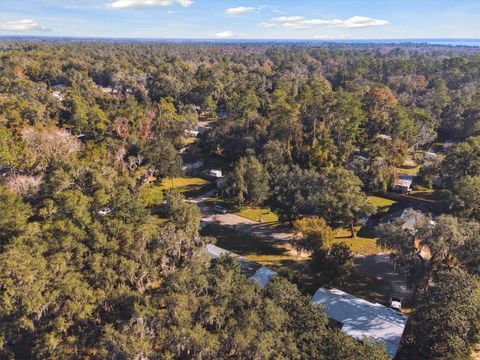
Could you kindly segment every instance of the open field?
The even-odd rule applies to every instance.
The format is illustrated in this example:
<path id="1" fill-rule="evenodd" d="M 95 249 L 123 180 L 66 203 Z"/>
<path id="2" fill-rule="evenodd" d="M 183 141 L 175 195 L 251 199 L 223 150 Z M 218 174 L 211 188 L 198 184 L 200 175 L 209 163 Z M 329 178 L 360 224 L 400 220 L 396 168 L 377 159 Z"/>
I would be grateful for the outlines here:
<path id="1" fill-rule="evenodd" d="M 163 200 L 163 194 L 165 190 L 175 189 L 185 194 L 185 196 L 194 196 L 197 194 L 207 191 L 212 184 L 206 180 L 199 178 L 179 177 L 175 178 L 166 179 L 161 183 L 151 183 L 142 189 L 140 196 L 145 205 L 150 206 L 160 205 Z"/>
<path id="2" fill-rule="evenodd" d="M 269 209 L 267 208 L 254 208 L 242 207 L 239 211 L 235 212 L 235 214 L 251 220 L 267 223 L 278 222 L 278 216 Z"/>
<path id="3" fill-rule="evenodd" d="M 176 178 L 172 178 L 166 179 L 157 187 L 161 190 L 165 190 L 174 189 L 183 192 L 199 189 L 206 185 L 210 184 L 208 181 L 201 178 L 185 177 L 180 177 Z"/>
<path id="4" fill-rule="evenodd" d="M 385 213 L 389 211 L 390 207 L 396 203 L 397 203 L 397 201 L 383 197 L 379 196 L 368 196 L 368 202 L 372 205 L 376 206 L 377 210 L 377 213 Z"/>
<path id="5" fill-rule="evenodd" d="M 227 227 L 221 226 L 208 226 L 203 231 L 204 235 L 216 237 L 217 241 L 216 245 L 223 248 L 245 257 L 250 260 L 255 261 L 278 271 L 285 269 L 297 270 L 306 264 L 307 258 L 298 256 L 287 241 L 270 241 L 263 238 L 259 238 L 245 233 L 241 233 Z"/>
<path id="6" fill-rule="evenodd" d="M 420 167 L 418 166 L 413 166 L 405 164 L 404 164 L 401 166 L 396 168 L 396 170 L 399 174 L 400 173 L 413 176 L 417 176 L 420 169 Z"/>
<path id="7" fill-rule="evenodd" d="M 356 227 L 357 234 L 357 238 L 350 237 L 350 231 L 346 229 L 340 228 L 336 230 L 336 235 L 333 243 L 338 243 L 343 242 L 347 244 L 351 249 L 355 253 L 359 254 L 366 255 L 378 254 L 381 250 L 376 244 L 376 238 L 372 235 L 373 229 L 364 229 L 359 226 Z"/>

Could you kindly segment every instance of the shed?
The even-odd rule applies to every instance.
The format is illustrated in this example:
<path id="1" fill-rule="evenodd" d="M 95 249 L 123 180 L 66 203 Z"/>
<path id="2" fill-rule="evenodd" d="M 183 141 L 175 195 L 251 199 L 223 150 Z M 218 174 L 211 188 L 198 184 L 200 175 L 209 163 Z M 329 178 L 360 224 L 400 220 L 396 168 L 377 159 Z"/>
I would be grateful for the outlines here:
<path id="1" fill-rule="evenodd" d="M 223 175 L 222 170 L 218 169 L 210 169 L 208 175 L 209 173 L 209 176 L 216 178 L 221 178 Z"/>
<path id="2" fill-rule="evenodd" d="M 409 175 L 404 174 L 401 174 L 397 175 L 394 183 L 393 190 L 402 193 L 406 193 L 411 191 L 411 187 L 413 180 L 414 177 Z"/>
<path id="3" fill-rule="evenodd" d="M 375 136 L 377 137 L 375 138 L 379 138 L 387 141 L 392 141 L 392 137 L 388 135 L 384 134 L 379 134 Z"/>
<path id="4" fill-rule="evenodd" d="M 319 288 L 313 297 L 312 303 L 318 305 L 323 305 L 328 317 L 339 323 L 341 331 L 361 341 L 366 338 L 380 343 L 384 345 L 391 356 L 395 356 L 399 347 L 408 318 L 407 316 L 393 309 L 377 303 L 372 303 L 337 289 Z"/>

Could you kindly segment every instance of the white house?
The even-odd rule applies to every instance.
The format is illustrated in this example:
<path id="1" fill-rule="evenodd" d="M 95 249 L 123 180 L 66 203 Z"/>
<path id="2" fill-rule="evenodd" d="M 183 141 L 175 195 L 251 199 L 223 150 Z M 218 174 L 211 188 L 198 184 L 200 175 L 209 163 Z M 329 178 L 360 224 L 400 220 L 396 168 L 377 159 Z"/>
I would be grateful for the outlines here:
<path id="1" fill-rule="evenodd" d="M 323 305 L 328 317 L 338 323 L 341 331 L 361 341 L 364 339 L 371 339 L 384 345 L 391 356 L 395 356 L 399 347 L 408 318 L 407 316 L 393 309 L 377 303 L 372 303 L 337 289 L 319 288 L 312 298 L 312 303 L 316 305 Z"/>

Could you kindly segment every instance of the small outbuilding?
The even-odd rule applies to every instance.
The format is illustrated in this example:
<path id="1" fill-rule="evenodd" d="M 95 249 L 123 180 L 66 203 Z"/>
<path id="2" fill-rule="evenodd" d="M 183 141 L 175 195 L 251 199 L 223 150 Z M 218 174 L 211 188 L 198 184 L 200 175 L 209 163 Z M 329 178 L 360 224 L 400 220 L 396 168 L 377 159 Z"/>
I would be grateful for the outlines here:
<path id="1" fill-rule="evenodd" d="M 411 191 L 411 187 L 414 177 L 409 175 L 404 174 L 400 174 L 396 176 L 395 181 L 393 186 L 393 190 L 397 192 L 403 193 L 407 193 Z"/>
<path id="2" fill-rule="evenodd" d="M 208 175 L 214 178 L 221 178 L 223 177 L 223 173 L 222 170 L 218 169 L 210 169 L 208 173 Z"/>

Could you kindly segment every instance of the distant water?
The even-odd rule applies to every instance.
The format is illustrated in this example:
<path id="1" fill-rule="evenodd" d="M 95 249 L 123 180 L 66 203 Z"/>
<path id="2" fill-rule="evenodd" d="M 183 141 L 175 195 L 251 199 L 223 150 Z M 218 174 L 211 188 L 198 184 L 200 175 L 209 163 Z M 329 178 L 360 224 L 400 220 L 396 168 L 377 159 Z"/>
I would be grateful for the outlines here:
<path id="1" fill-rule="evenodd" d="M 354 44 L 403 44 L 426 45 L 452 46 L 467 47 L 480 47 L 480 39 L 347 39 L 337 40 L 331 39 L 333 40 L 319 40 L 316 42 L 331 43 Z"/>
<path id="2" fill-rule="evenodd" d="M 51 36 L 30 36 L 0 35 L 0 40 L 5 39 L 9 40 L 16 39 L 58 41 L 84 41 L 129 42 L 157 42 L 180 43 L 229 43 L 233 44 L 237 43 L 246 44 L 337 44 L 398 44 L 429 45 L 469 47 L 480 47 L 480 39 L 462 38 L 454 39 L 456 38 L 438 38 L 432 39 L 430 38 L 407 39 L 319 39 L 215 39 L 161 38 L 111 38 L 89 37 L 73 37 Z"/>
<path id="3" fill-rule="evenodd" d="M 480 47 L 480 40 L 474 40 L 464 41 L 460 40 L 456 41 L 446 40 L 430 40 L 426 43 L 434 45 L 441 45 L 460 46 L 469 46 Z"/>

